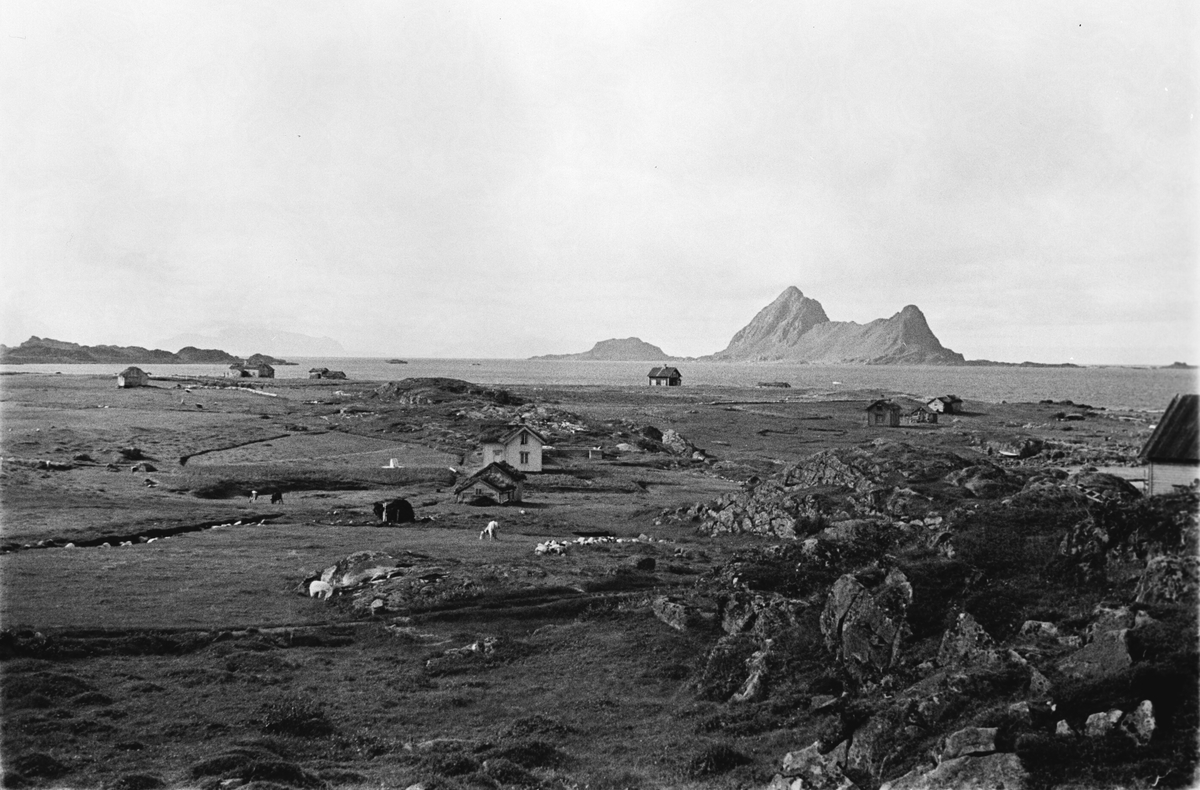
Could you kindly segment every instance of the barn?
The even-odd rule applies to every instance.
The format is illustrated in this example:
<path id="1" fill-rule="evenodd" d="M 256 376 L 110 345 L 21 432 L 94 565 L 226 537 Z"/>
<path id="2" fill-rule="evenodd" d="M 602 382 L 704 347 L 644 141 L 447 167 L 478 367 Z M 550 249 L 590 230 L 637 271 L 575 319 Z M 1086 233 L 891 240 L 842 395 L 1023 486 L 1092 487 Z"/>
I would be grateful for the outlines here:
<path id="1" fill-rule="evenodd" d="M 1200 419 L 1200 394 L 1182 394 L 1174 397 L 1138 456 L 1146 466 L 1146 494 L 1153 495 L 1173 492 L 1179 489 L 1196 486 L 1200 475 L 1200 457 L 1198 423 Z"/>
<path id="2" fill-rule="evenodd" d="M 882 399 L 873 402 L 865 408 L 866 416 L 866 425 L 871 426 L 879 426 L 898 427 L 900 423 L 901 407 L 890 400 Z"/>
<path id="3" fill-rule="evenodd" d="M 926 402 L 927 407 L 932 411 L 937 413 L 954 414 L 962 414 L 963 402 L 959 396 L 951 394 L 949 395 L 935 397 Z"/>

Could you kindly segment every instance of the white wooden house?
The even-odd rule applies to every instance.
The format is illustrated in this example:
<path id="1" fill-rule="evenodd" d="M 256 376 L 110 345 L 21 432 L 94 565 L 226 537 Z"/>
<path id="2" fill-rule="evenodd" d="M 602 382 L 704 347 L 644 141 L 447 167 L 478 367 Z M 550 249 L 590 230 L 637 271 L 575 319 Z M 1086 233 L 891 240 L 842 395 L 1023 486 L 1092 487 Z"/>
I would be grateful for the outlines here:
<path id="1" fill-rule="evenodd" d="M 485 465 L 495 462 L 502 461 L 523 473 L 534 473 L 543 471 L 543 446 L 546 441 L 542 435 L 527 425 L 512 426 L 487 434 L 481 439 L 482 451 L 482 461 Z"/>

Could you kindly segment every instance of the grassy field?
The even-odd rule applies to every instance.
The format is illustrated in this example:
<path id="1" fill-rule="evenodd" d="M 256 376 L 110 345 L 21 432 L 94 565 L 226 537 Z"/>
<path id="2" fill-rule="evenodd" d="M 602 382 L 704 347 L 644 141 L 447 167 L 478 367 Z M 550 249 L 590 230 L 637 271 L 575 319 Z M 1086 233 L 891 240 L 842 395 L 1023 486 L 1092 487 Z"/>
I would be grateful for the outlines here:
<path id="1" fill-rule="evenodd" d="M 595 387 L 512 390 L 515 397 L 544 407 L 555 450 L 543 475 L 531 476 L 521 505 L 479 508 L 455 502 L 452 483 L 428 471 L 389 478 L 388 459 L 425 471 L 461 464 L 482 424 L 529 408 L 472 397 L 423 407 L 373 397 L 373 382 L 263 383 L 271 397 L 232 390 L 169 385 L 121 392 L 101 377 L 16 375 L 4 377 L 0 617 L 4 626 L 2 767 L 32 786 L 61 787 L 345 787 L 544 787 L 548 788 L 757 787 L 768 783 L 783 753 L 812 743 L 819 725 L 806 712 L 810 696 L 793 690 L 733 710 L 706 698 L 698 679 L 715 632 L 672 630 L 650 612 L 654 596 L 687 594 L 762 540 L 743 536 L 708 537 L 661 513 L 737 491 L 744 479 L 821 449 L 858 445 L 881 437 L 862 420 L 863 400 L 830 401 L 728 388 L 663 393 Z M 979 455 L 985 444 L 1032 436 L 1078 446 L 1134 447 L 1147 433 L 1145 417 L 1102 416 L 1063 431 L 1050 404 L 976 404 L 972 414 L 934 428 L 897 428 L 887 438 Z M 304 596 L 301 582 L 360 550 L 406 558 L 412 589 L 372 613 L 370 590 L 322 601 Z M 704 464 L 658 452 L 610 452 L 648 425 L 677 431 L 715 458 Z M 538 542 L 600 531 L 641 541 L 572 548 L 566 556 L 537 556 Z M 387 528 L 374 525 L 372 502 L 403 495 L 415 506 L 418 524 Z M 828 662 L 817 638 L 794 648 L 803 671 L 816 678 Z M 246 501 L 245 492 L 268 485 L 284 492 L 283 504 Z M 478 531 L 492 518 L 500 521 L 500 541 L 480 541 Z M 610 450 L 605 460 L 589 460 L 578 451 L 599 444 Z M 111 546 L 64 548 L 64 543 L 102 540 Z M 154 530 L 180 533 L 145 543 Z"/>

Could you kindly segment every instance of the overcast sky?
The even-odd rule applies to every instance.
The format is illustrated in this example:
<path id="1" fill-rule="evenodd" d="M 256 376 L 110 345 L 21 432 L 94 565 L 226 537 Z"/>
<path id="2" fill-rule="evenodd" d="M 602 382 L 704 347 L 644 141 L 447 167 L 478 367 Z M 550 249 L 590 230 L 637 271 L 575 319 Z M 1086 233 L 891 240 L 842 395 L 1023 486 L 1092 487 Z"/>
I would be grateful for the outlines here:
<path id="1" fill-rule="evenodd" d="M 58 2 L 0 2 L 0 343 L 17 344 L 32 334 L 77 342 L 152 345 L 183 332 L 250 323 L 337 340 L 353 355 L 513 357 L 583 351 L 600 339 L 636 335 L 676 355 L 711 354 L 790 284 L 821 302 L 832 319 L 867 322 L 916 303 L 943 344 L 972 358 L 1092 363 L 1198 362 L 1198 14 L 1191 2 L 612 2 Z"/>

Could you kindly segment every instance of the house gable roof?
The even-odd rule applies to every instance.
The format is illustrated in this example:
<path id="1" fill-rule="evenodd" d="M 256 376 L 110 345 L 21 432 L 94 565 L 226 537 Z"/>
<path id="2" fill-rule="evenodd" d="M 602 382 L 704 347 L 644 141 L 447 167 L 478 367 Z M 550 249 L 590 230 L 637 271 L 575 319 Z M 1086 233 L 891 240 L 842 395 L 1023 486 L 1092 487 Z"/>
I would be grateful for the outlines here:
<path id="1" fill-rule="evenodd" d="M 1178 463 L 1200 463 L 1200 455 L 1198 422 L 1200 422 L 1200 395 L 1193 394 L 1175 395 L 1152 434 L 1138 456 L 1144 461 L 1173 462 Z"/>
<path id="2" fill-rule="evenodd" d="M 898 411 L 902 408 L 898 404 L 886 399 L 880 399 L 869 404 L 864 410 L 866 411 L 881 410 Z"/>
<path id="3" fill-rule="evenodd" d="M 524 474 L 504 461 L 497 461 L 491 463 L 474 473 L 455 489 L 455 493 L 460 493 L 480 481 L 499 492 L 514 490 L 517 483 L 526 479 Z"/>
<path id="4" fill-rule="evenodd" d="M 952 395 L 938 396 L 930 399 L 927 403 L 932 403 L 936 401 L 939 401 L 945 404 L 960 403 L 963 401 L 959 396 L 951 394 Z"/>
<path id="5" fill-rule="evenodd" d="M 680 372 L 677 368 L 670 366 L 656 367 L 651 369 L 648 375 L 649 378 L 683 378 Z"/>
<path id="6" fill-rule="evenodd" d="M 543 444 L 547 442 L 546 438 L 536 430 L 527 425 L 522 424 L 515 426 L 500 426 L 483 433 L 480 438 L 481 444 L 492 444 L 497 443 L 506 445 L 523 432 L 528 432 L 539 442 Z"/>

